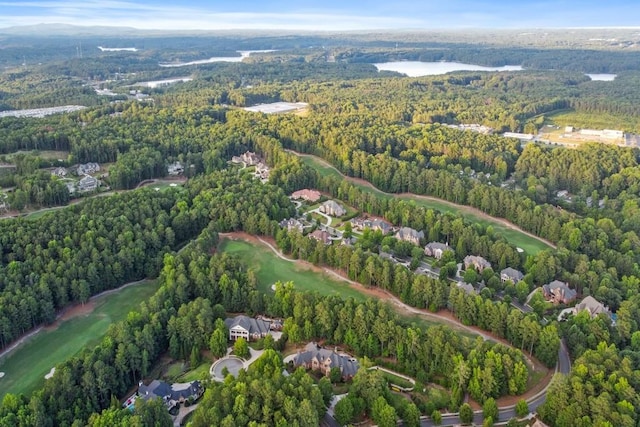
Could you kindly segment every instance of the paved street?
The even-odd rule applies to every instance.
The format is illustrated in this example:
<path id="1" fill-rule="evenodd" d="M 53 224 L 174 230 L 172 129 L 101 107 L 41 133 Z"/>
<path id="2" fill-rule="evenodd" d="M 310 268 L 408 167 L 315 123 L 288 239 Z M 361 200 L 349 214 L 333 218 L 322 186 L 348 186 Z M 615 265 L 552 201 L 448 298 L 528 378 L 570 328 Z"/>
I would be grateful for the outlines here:
<path id="1" fill-rule="evenodd" d="M 563 339 L 558 354 L 558 362 L 556 368 L 556 373 L 569 374 L 571 367 L 570 358 Z M 533 414 L 538 407 L 544 403 L 546 399 L 546 393 L 549 385 L 537 395 L 531 398 L 527 401 L 530 410 Z M 499 413 L 499 419 L 501 422 L 506 421 L 516 416 L 514 406 L 500 408 Z M 441 426 L 452 426 L 460 424 L 460 420 L 457 414 L 443 414 Z M 474 424 L 478 425 L 482 425 L 483 419 L 481 410 L 474 413 Z M 436 427 L 430 417 L 421 420 L 421 427 Z"/>

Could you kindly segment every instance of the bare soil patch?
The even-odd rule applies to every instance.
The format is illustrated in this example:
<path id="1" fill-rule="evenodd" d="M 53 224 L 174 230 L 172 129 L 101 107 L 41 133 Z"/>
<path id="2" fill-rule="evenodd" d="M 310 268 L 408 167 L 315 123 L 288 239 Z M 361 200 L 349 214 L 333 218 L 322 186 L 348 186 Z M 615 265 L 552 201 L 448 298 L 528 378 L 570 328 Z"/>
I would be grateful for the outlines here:
<path id="1" fill-rule="evenodd" d="M 84 304 L 79 304 L 69 307 L 59 314 L 55 321 L 51 324 L 43 328 L 46 330 L 51 331 L 57 329 L 63 322 L 70 319 L 75 317 L 87 315 L 91 313 L 95 308 L 95 301 L 90 301 Z"/>

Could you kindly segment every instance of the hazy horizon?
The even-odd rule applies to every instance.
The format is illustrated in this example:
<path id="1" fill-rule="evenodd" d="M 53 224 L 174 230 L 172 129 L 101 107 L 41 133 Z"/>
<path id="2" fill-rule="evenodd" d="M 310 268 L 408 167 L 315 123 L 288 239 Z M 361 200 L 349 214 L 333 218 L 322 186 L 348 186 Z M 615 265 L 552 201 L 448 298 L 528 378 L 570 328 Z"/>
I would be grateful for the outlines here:
<path id="1" fill-rule="evenodd" d="M 94 26 L 130 27 L 141 30 L 286 30 L 319 31 L 487 29 L 554 28 L 640 28 L 637 18 L 640 14 L 640 2 L 613 0 L 605 3 L 591 0 L 575 1 L 524 0 L 516 4 L 503 0 L 492 1 L 452 0 L 445 2 L 427 1 L 420 3 L 404 0 L 392 2 L 377 0 L 362 2 L 327 0 L 320 6 L 308 0 L 291 1 L 277 0 L 266 3 L 253 0 L 238 2 L 226 2 L 198 0 L 186 0 L 179 6 L 166 0 L 143 0 L 137 1 L 115 0 L 40 0 L 36 1 L 0 1 L 0 28 L 46 24 L 65 24 L 89 27 Z"/>

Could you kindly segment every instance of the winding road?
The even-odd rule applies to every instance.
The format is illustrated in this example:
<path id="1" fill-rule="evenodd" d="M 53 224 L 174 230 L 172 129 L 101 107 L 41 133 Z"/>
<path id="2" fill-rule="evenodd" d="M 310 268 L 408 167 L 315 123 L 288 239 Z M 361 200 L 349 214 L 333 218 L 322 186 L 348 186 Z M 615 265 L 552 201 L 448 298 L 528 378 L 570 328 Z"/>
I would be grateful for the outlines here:
<path id="1" fill-rule="evenodd" d="M 405 304 L 393 295 L 383 291 L 390 303 L 407 312 L 431 318 L 439 322 L 446 323 L 455 328 L 464 330 L 480 336 L 485 340 L 500 342 L 511 347 L 509 343 L 498 339 L 476 328 L 472 328 L 463 324 L 456 319 L 416 308 Z M 569 374 L 571 367 L 570 357 L 563 339 L 558 352 L 558 360 L 554 373 Z M 550 380 L 541 391 L 526 398 L 530 412 L 534 413 L 538 407 L 545 402 L 546 394 L 551 382 Z M 515 405 L 499 406 L 499 421 L 506 421 L 516 416 L 515 411 Z M 257 236 L 252 236 L 262 244 L 266 246 L 277 256 L 283 260 L 294 263 L 300 261 L 286 257 L 275 247 L 269 242 Z M 443 413 L 441 426 L 448 426 L 461 424 L 458 413 Z M 362 284 L 346 278 L 335 271 L 328 268 L 323 268 L 324 272 L 362 289 Z M 436 427 L 430 417 L 421 417 L 421 427 Z M 474 416 L 474 423 L 481 425 L 483 420 L 482 411 L 475 411 Z M 329 416 L 324 416 L 324 424 L 330 426 L 339 425 Z M 232 236 L 232 233 L 220 233 L 221 236 Z M 528 363 L 532 362 L 525 357 Z"/>
<path id="2" fill-rule="evenodd" d="M 466 205 L 462 205 L 446 200 L 432 196 L 420 195 L 412 193 L 390 193 L 380 190 L 368 181 L 352 177 L 345 175 L 333 165 L 322 158 L 315 155 L 297 152 L 293 150 L 287 149 L 286 151 L 297 156 L 310 158 L 315 160 L 324 166 L 332 169 L 338 173 L 345 180 L 361 185 L 363 185 L 381 194 L 394 197 L 408 197 L 418 199 L 434 201 L 448 205 L 462 211 L 465 211 L 478 217 L 486 220 L 491 221 L 528 236 L 539 241 L 552 248 L 556 249 L 558 247 L 550 241 L 524 230 L 515 224 L 505 219 L 492 216 L 476 208 Z"/>

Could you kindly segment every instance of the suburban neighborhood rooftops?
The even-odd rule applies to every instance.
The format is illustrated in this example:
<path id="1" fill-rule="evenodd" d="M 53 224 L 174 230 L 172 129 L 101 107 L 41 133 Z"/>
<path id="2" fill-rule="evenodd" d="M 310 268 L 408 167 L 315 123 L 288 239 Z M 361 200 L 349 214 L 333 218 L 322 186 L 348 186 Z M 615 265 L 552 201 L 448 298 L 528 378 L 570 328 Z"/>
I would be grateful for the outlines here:
<path id="1" fill-rule="evenodd" d="M 266 321 L 259 319 L 255 319 L 244 315 L 240 315 L 233 318 L 229 318 L 225 319 L 225 324 L 227 328 L 232 329 L 235 327 L 240 326 L 251 334 L 258 333 L 267 333 L 270 329 L 270 323 Z"/>
<path id="2" fill-rule="evenodd" d="M 443 251 L 446 250 L 453 250 L 447 244 L 439 242 L 430 242 L 424 247 L 427 248 L 434 250 L 438 249 Z"/>
<path id="3" fill-rule="evenodd" d="M 601 313 L 609 315 L 611 314 L 608 308 L 593 297 L 591 296 L 587 296 L 579 303 L 575 307 L 577 313 L 583 311 L 588 311 L 592 317 L 594 317 Z"/>
<path id="4" fill-rule="evenodd" d="M 400 240 L 407 241 L 411 242 L 415 244 L 418 244 L 420 240 L 424 238 L 424 231 L 418 231 L 414 229 L 407 227 L 402 227 L 396 232 L 395 237 Z"/>
<path id="5" fill-rule="evenodd" d="M 293 192 L 291 195 L 292 198 L 298 200 L 296 199 L 301 199 L 309 201 L 314 202 L 318 201 L 321 197 L 321 193 L 315 190 L 305 189 L 304 189 Z"/>
<path id="6" fill-rule="evenodd" d="M 510 267 L 506 267 L 508 268 L 503 269 L 500 274 L 502 280 L 510 280 L 514 283 L 516 283 L 523 279 L 524 275 L 523 273 L 518 270 L 514 269 Z"/>
<path id="7" fill-rule="evenodd" d="M 188 383 L 179 383 L 169 384 L 163 381 L 157 380 L 153 380 L 148 386 L 141 382 L 140 381 L 138 389 L 138 395 L 145 400 L 161 398 L 169 408 L 175 406 L 175 402 L 177 402 L 192 398 L 196 399 L 202 394 L 203 388 L 199 381 L 195 381 Z"/>
<path id="8" fill-rule="evenodd" d="M 481 271 L 486 268 L 490 268 L 491 266 L 490 262 L 480 256 L 469 255 L 464 258 L 463 262 L 465 266 L 465 268 L 469 268 L 471 266 Z"/>
<path id="9" fill-rule="evenodd" d="M 331 236 L 327 231 L 323 230 L 316 230 L 309 234 L 310 239 L 311 238 L 317 240 L 327 245 L 331 243 Z"/>
<path id="10" fill-rule="evenodd" d="M 557 302 L 568 303 L 574 300 L 577 296 L 577 292 L 569 287 L 567 283 L 557 280 L 555 280 L 542 286 L 543 292 L 547 298 L 553 298 Z"/>
<path id="11" fill-rule="evenodd" d="M 319 367 L 330 370 L 331 368 L 338 367 L 341 372 L 343 377 L 353 377 L 357 372 L 359 368 L 358 361 L 354 358 L 343 354 L 339 354 L 334 351 L 322 348 L 315 343 L 310 343 L 305 346 L 305 350 L 299 353 L 294 357 L 293 362 L 295 366 L 303 365 L 308 367 L 313 366 L 313 362 L 317 363 Z"/>

